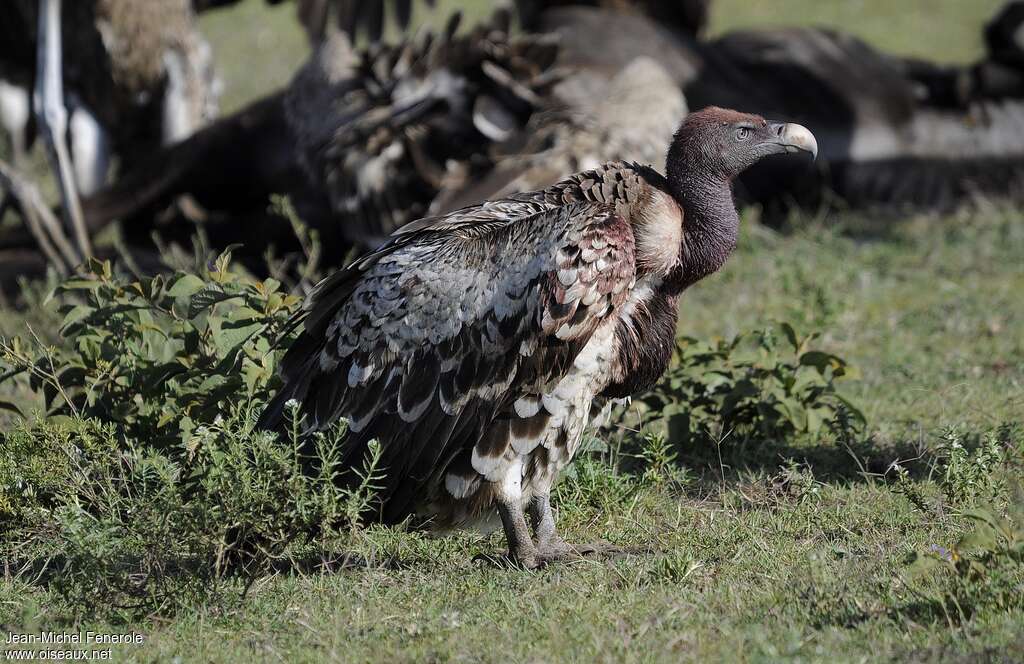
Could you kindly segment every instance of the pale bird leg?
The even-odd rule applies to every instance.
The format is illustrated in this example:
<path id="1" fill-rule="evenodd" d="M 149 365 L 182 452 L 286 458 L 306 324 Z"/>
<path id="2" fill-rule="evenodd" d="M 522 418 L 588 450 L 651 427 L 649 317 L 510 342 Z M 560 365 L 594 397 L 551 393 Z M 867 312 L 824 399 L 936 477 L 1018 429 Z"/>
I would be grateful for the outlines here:
<path id="1" fill-rule="evenodd" d="M 534 529 L 538 559 L 542 563 L 571 559 L 592 554 L 618 554 L 623 552 L 620 548 L 605 542 L 598 542 L 580 545 L 568 544 L 557 532 L 549 495 L 545 494 L 536 494 L 529 504 L 529 513 Z"/>
<path id="2" fill-rule="evenodd" d="M 105 183 L 110 164 L 110 147 L 108 135 L 92 113 L 85 106 L 77 105 L 72 110 L 70 121 L 70 136 L 72 163 L 75 174 L 75 181 L 80 194 L 87 196 L 99 190 Z"/>
<path id="3" fill-rule="evenodd" d="M 163 55 L 163 60 L 167 74 L 167 85 L 164 93 L 163 112 L 163 134 L 162 138 L 165 145 L 171 145 L 183 140 L 193 133 L 196 128 L 196 124 L 191 116 L 188 85 L 185 60 L 182 55 L 173 51 L 168 51 Z"/>
<path id="4" fill-rule="evenodd" d="M 67 111 L 64 105 L 61 60 L 61 0 L 40 0 L 37 60 L 36 108 L 40 132 L 48 148 L 48 153 L 59 182 L 67 224 L 71 227 L 80 253 L 84 256 L 92 256 L 91 245 L 85 226 L 76 188 L 69 151 L 65 141 L 68 123 Z"/>
<path id="5" fill-rule="evenodd" d="M 19 169 L 24 167 L 24 161 L 27 155 L 28 135 L 28 129 L 31 111 L 31 105 L 28 89 L 10 81 L 0 78 L 0 123 L 10 138 L 11 152 L 14 166 Z"/>
<path id="6" fill-rule="evenodd" d="M 24 168 L 27 155 L 28 129 L 31 110 L 29 91 L 25 88 L 13 82 L 0 78 L 0 124 L 9 137 L 10 149 L 14 167 L 20 169 Z M 5 190 L 0 198 L 0 220 L 2 220 L 8 209 L 15 204 L 15 198 L 10 191 Z"/>
<path id="7" fill-rule="evenodd" d="M 536 494 L 529 504 L 529 512 L 535 535 L 537 548 L 542 554 L 567 553 L 571 551 L 572 547 L 564 541 L 557 532 L 549 495 L 545 494 Z"/>

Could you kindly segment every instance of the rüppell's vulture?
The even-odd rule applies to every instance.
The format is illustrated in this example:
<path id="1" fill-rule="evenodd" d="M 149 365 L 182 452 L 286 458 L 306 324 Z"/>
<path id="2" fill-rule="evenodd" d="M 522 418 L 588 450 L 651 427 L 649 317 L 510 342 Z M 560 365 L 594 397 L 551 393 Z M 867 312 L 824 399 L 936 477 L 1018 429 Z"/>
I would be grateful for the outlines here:
<path id="1" fill-rule="evenodd" d="M 399 230 L 386 244 L 321 282 L 303 307 L 304 329 L 281 361 L 282 388 L 267 406 L 259 425 L 277 431 L 286 424 L 286 409 L 294 408 L 305 434 L 321 431 L 342 418 L 348 421 L 342 465 L 351 468 L 363 459 L 370 440 L 380 441 L 385 478 L 380 481 L 376 517 L 391 524 L 416 515 L 435 529 L 491 526 L 499 516 L 514 561 L 529 568 L 573 554 L 557 533 L 549 500 L 553 481 L 577 451 L 593 405 L 648 389 L 667 368 L 675 334 L 678 296 L 684 289 L 720 268 L 735 246 L 740 223 L 730 188 L 737 174 L 769 155 L 818 150 L 813 135 L 801 125 L 770 123 L 758 116 L 712 107 L 688 116 L 673 139 L 666 161 L 667 177 L 636 163 L 614 162 L 577 174 L 543 190 L 518 194 L 415 222 Z"/>

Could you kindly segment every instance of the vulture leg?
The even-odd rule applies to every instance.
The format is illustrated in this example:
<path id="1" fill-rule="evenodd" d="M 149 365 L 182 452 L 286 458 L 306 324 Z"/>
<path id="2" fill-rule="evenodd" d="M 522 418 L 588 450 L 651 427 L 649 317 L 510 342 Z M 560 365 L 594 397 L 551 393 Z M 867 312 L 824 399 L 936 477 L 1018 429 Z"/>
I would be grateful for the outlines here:
<path id="1" fill-rule="evenodd" d="M 518 500 L 499 500 L 498 508 L 509 548 L 509 555 L 516 563 L 528 569 L 536 568 L 544 562 L 538 554 L 538 550 L 531 539 L 530 532 L 521 504 Z"/>
<path id="2" fill-rule="evenodd" d="M 537 549 L 542 555 L 561 554 L 568 554 L 574 549 L 563 540 L 557 532 L 553 512 L 550 503 L 550 498 L 548 494 L 539 494 L 534 496 L 529 505 L 529 512 L 534 531 Z"/>
<path id="3" fill-rule="evenodd" d="M 78 193 L 84 196 L 89 196 L 104 187 L 109 169 L 111 152 L 108 135 L 95 117 L 85 106 L 75 104 L 71 113 L 69 127 L 71 161 Z"/>
<path id="4" fill-rule="evenodd" d="M 167 86 L 164 94 L 162 131 L 164 145 L 171 145 L 185 139 L 195 131 L 195 126 L 190 107 L 196 101 L 189 99 L 189 83 L 186 72 L 187 64 L 184 57 L 180 53 L 169 51 L 164 54 L 163 60 L 167 74 Z"/>
<path id="5" fill-rule="evenodd" d="M 188 138 L 209 121 L 217 116 L 217 100 L 219 95 L 220 83 L 215 74 L 210 45 L 203 40 L 199 39 L 184 46 L 167 50 L 162 56 L 167 78 L 163 101 L 162 136 L 164 145 L 172 145 Z"/>
<path id="6" fill-rule="evenodd" d="M 28 151 L 29 137 L 29 125 L 31 109 L 29 91 L 16 83 L 0 78 L 0 124 L 9 138 L 10 152 L 14 167 L 18 169 L 24 169 Z M 18 205 L 11 191 L 4 190 L 0 199 L 0 220 L 2 220 L 8 209 Z"/>
<path id="7" fill-rule="evenodd" d="M 58 179 L 63 200 L 66 221 L 73 232 L 79 251 L 85 256 L 91 256 L 91 244 L 85 227 L 78 197 L 68 148 L 66 142 L 68 116 L 63 97 L 61 25 L 61 0 L 40 0 L 37 60 L 37 119 L 40 131 L 48 148 L 48 154 Z"/>
<path id="8" fill-rule="evenodd" d="M 570 559 L 591 554 L 612 554 L 620 552 L 618 548 L 604 543 L 599 543 L 580 545 L 573 545 L 566 542 L 557 532 L 553 512 L 548 494 L 536 494 L 529 504 L 529 514 L 534 528 L 534 532 L 539 559 L 544 562 L 551 562 Z"/>
<path id="9" fill-rule="evenodd" d="M 0 123 L 9 137 L 12 158 L 14 166 L 19 169 L 24 168 L 24 161 L 27 155 L 29 142 L 29 127 L 31 108 L 31 102 L 28 89 L 13 82 L 0 78 Z"/>

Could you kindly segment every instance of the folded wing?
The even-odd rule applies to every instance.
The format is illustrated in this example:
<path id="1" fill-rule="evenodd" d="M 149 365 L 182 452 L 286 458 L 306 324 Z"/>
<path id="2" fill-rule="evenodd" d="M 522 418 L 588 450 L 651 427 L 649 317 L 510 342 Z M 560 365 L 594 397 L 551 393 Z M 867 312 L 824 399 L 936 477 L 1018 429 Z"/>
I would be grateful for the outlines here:
<path id="1" fill-rule="evenodd" d="M 359 462 L 370 439 L 382 442 L 385 471 L 382 508 L 385 520 L 399 520 L 409 513 L 426 482 L 438 478 L 457 453 L 473 448 L 495 417 L 509 410 L 518 397 L 541 393 L 563 376 L 596 328 L 616 315 L 634 281 L 633 233 L 627 221 L 606 206 L 587 202 L 555 204 L 541 196 L 522 195 L 418 222 L 396 233 L 391 242 L 320 284 L 308 303 L 304 330 L 282 362 L 283 388 L 266 410 L 262 424 L 268 428 L 279 427 L 285 402 L 294 398 L 301 406 L 306 431 L 321 430 L 343 417 L 350 421 L 345 451 L 347 465 Z"/>

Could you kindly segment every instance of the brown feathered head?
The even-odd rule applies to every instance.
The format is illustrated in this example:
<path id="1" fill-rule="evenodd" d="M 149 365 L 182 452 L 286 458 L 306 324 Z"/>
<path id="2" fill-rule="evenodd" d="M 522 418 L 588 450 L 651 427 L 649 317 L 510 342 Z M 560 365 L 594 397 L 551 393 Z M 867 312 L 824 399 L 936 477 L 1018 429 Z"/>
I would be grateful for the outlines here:
<path id="1" fill-rule="evenodd" d="M 676 133 L 669 151 L 666 168 L 670 180 L 699 173 L 703 176 L 730 180 L 768 155 L 790 152 L 804 152 L 816 157 L 817 143 L 812 133 L 800 124 L 768 122 L 761 116 L 715 107 L 709 107 L 689 115 Z"/>

